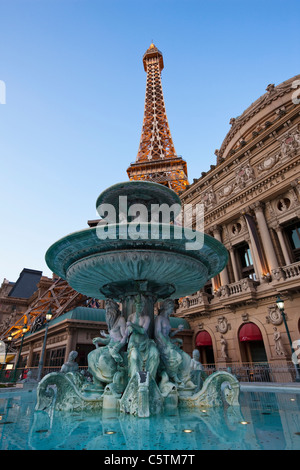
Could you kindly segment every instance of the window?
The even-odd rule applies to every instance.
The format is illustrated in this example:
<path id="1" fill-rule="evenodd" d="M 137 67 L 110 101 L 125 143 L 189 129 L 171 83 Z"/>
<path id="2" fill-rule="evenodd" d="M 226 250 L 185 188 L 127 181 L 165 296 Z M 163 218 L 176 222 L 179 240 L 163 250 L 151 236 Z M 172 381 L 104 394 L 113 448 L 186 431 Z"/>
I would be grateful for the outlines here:
<path id="1" fill-rule="evenodd" d="M 242 278 L 246 278 L 248 277 L 256 281 L 256 277 L 254 269 L 252 257 L 250 249 L 248 243 L 244 243 L 238 247 L 237 248 L 237 253 L 241 272 L 241 276 Z"/>
<path id="2" fill-rule="evenodd" d="M 40 357 L 40 353 L 38 352 L 34 352 L 32 357 L 31 366 L 32 367 L 37 367 L 39 364 Z"/>
<path id="3" fill-rule="evenodd" d="M 285 228 L 285 233 L 288 240 L 289 247 L 292 254 L 293 262 L 300 261 L 300 222 L 297 222 Z"/>
<path id="4" fill-rule="evenodd" d="M 62 348 L 58 349 L 47 351 L 46 356 L 45 365 L 48 367 L 59 367 L 63 365 L 65 357 L 65 348 Z"/>
<path id="5" fill-rule="evenodd" d="M 210 295 L 214 295 L 212 286 L 212 282 L 210 279 L 204 286 L 203 288 L 204 292 Z"/>

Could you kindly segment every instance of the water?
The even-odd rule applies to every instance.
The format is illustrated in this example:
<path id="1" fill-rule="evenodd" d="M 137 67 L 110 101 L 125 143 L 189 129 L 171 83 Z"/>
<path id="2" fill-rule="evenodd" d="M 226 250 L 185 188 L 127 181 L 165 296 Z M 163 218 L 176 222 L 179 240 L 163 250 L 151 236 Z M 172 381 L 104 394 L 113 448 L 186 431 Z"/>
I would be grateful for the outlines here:
<path id="1" fill-rule="evenodd" d="M 240 397 L 241 406 L 236 409 L 226 408 L 205 409 L 189 411 L 176 410 L 166 413 L 162 416 L 140 419 L 131 416 L 114 413 L 100 413 L 96 415 L 90 412 L 71 413 L 34 411 L 36 400 L 35 392 L 14 391 L 0 394 L 0 450 L 117 450 L 121 451 L 136 450 L 227 450 L 300 450 L 300 393 L 270 392 L 241 392 Z"/>

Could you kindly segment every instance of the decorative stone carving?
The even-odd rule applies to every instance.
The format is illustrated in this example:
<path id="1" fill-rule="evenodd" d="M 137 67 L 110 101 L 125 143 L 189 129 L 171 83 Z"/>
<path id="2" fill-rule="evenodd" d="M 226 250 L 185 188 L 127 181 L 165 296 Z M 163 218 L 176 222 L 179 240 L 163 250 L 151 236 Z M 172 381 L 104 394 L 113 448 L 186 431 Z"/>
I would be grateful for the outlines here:
<path id="1" fill-rule="evenodd" d="M 253 280 L 249 278 L 243 278 L 245 279 L 241 279 L 240 283 L 241 283 L 242 290 L 245 291 L 249 290 L 249 289 L 253 288 Z"/>
<path id="2" fill-rule="evenodd" d="M 185 309 L 189 308 L 190 304 L 189 302 L 189 298 L 188 297 L 184 297 L 179 299 L 179 308 L 181 309 Z"/>
<path id="3" fill-rule="evenodd" d="M 278 268 L 272 269 L 272 277 L 278 281 L 281 279 L 283 279 L 283 281 L 286 277 L 286 275 L 283 269 L 279 267 Z"/>
<path id="4" fill-rule="evenodd" d="M 208 294 L 206 293 L 204 293 L 200 291 L 198 291 L 195 297 L 197 299 L 197 303 L 198 305 L 207 304 L 207 300 Z"/>
<path id="5" fill-rule="evenodd" d="M 239 234 L 241 232 L 242 226 L 239 222 L 232 224 L 231 228 L 231 232 L 233 236 L 235 236 Z"/>
<path id="6" fill-rule="evenodd" d="M 268 93 L 272 93 L 275 92 L 275 84 L 269 84 L 266 89 L 266 90 Z"/>
<path id="7" fill-rule="evenodd" d="M 216 196 L 213 190 L 211 189 L 209 189 L 209 190 L 203 193 L 201 200 L 203 203 L 206 209 L 215 204 L 216 204 Z"/>
<path id="8" fill-rule="evenodd" d="M 228 322 L 227 318 L 223 316 L 218 318 L 218 325 L 216 325 L 216 331 L 217 331 L 223 334 L 227 333 L 227 331 L 231 329 L 231 325 Z"/>
<path id="9" fill-rule="evenodd" d="M 289 198 L 280 198 L 277 203 L 276 206 L 278 210 L 278 211 L 283 212 L 289 209 L 291 202 Z"/>
<path id="10" fill-rule="evenodd" d="M 228 286 L 226 285 L 222 286 L 218 289 L 217 295 L 221 298 L 228 297 L 230 293 L 229 290 Z"/>
<path id="11" fill-rule="evenodd" d="M 288 210 L 295 209 L 299 204 L 296 192 L 295 191 L 293 187 L 291 190 L 281 195 L 272 201 L 272 205 L 274 214 L 275 216 L 282 215 L 286 214 Z"/>
<path id="12" fill-rule="evenodd" d="M 221 336 L 221 358 L 226 359 L 228 358 L 227 351 L 227 342 L 223 336 L 222 334 Z"/>
<path id="13" fill-rule="evenodd" d="M 248 313 L 244 313 L 243 315 L 242 313 L 242 318 L 243 322 L 247 322 L 249 319 L 249 314 Z"/>
<path id="14" fill-rule="evenodd" d="M 279 325 L 281 324 L 283 320 L 280 311 L 277 306 L 273 305 L 273 306 L 268 307 L 268 315 L 266 318 L 266 319 L 268 323 L 272 323 L 274 325 Z"/>
<path id="15" fill-rule="evenodd" d="M 279 331 L 278 331 L 276 327 L 274 327 L 274 334 L 275 350 L 275 354 L 278 356 L 285 357 L 287 354 L 284 347 L 282 343 L 281 335 Z"/>
<path id="16" fill-rule="evenodd" d="M 287 107 L 283 106 L 282 107 L 276 110 L 275 112 L 278 116 L 279 118 L 283 117 L 286 113 L 286 108 Z"/>
<path id="17" fill-rule="evenodd" d="M 282 157 L 291 157 L 295 155 L 296 155 L 299 150 L 300 146 L 300 134 L 299 129 L 296 128 L 286 133 L 278 139 L 280 143 Z"/>
<path id="18" fill-rule="evenodd" d="M 242 189 L 243 188 L 249 183 L 253 181 L 254 181 L 255 177 L 254 171 L 252 167 L 251 167 L 249 163 L 248 163 L 244 165 L 243 165 L 237 170 L 236 171 L 236 178 L 235 178 L 237 186 Z"/>
<path id="19" fill-rule="evenodd" d="M 276 164 L 280 159 L 280 152 L 277 153 L 273 155 L 268 155 L 257 167 L 258 172 L 262 172 L 267 171 L 274 167 Z"/>
<path id="20" fill-rule="evenodd" d="M 219 190 L 218 194 L 220 198 L 223 198 L 228 196 L 233 192 L 234 188 L 234 184 L 228 183 L 230 184 L 228 184 Z"/>

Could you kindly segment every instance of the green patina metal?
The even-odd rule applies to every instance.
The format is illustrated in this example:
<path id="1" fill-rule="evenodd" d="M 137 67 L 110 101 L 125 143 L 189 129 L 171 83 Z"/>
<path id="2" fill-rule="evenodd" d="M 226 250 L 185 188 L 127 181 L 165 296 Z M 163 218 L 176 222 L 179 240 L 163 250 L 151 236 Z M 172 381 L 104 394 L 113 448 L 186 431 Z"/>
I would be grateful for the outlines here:
<path id="1" fill-rule="evenodd" d="M 177 218 L 181 211 L 180 199 L 176 193 L 163 185 L 142 181 L 132 181 L 114 185 L 99 195 L 96 203 L 99 214 L 103 217 L 98 226 L 72 233 L 53 244 L 46 253 L 46 262 L 52 271 L 66 280 L 73 289 L 87 296 L 106 300 L 105 320 L 108 326 L 108 332 L 93 340 L 96 349 L 88 355 L 89 371 L 93 378 L 92 382 L 77 371 L 66 372 L 72 365 L 71 361 L 59 374 L 49 374 L 39 383 L 37 410 L 53 406 L 60 410 L 93 409 L 112 409 L 142 417 L 161 412 L 164 407 L 192 406 L 214 406 L 222 404 L 222 395 L 229 405 L 237 405 L 239 388 L 237 380 L 227 372 L 217 374 L 203 380 L 201 369 L 191 371 L 191 357 L 181 349 L 180 339 L 174 337 L 176 333 L 190 327 L 186 321 L 173 317 L 174 299 L 196 292 L 211 278 L 217 275 L 227 264 L 229 254 L 222 244 L 212 237 L 177 224 Z M 87 321 L 93 313 L 99 322 L 105 318 L 103 313 L 75 309 L 65 314 L 67 318 L 81 319 L 83 315 Z M 158 314 L 154 317 L 154 304 L 158 301 L 162 302 Z M 168 224 L 164 218 L 166 214 L 170 216 Z M 159 212 L 163 207 L 166 213 Z"/>

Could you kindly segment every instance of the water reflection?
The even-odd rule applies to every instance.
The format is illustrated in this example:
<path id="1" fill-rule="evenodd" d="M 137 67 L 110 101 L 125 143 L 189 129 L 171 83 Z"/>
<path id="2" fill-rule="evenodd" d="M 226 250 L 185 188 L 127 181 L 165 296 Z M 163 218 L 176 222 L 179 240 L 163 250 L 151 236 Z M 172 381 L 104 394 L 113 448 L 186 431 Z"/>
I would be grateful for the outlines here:
<path id="1" fill-rule="evenodd" d="M 187 411 L 181 409 L 171 410 L 163 415 L 142 419 L 114 412 L 103 411 L 98 414 L 91 412 L 67 413 L 55 411 L 34 411 L 35 401 L 35 393 L 22 392 L 19 394 L 15 393 L 5 397 L 0 394 L 0 449 L 62 449 L 145 450 L 250 449 L 300 449 L 300 443 L 300 400 L 300 394 L 250 392 L 241 394 L 241 407 L 235 407 L 208 409 L 195 409 Z"/>
<path id="2" fill-rule="evenodd" d="M 244 448 L 245 429 L 239 424 L 242 418 L 239 408 L 225 410 L 221 408 L 207 410 L 204 414 L 201 410 L 188 411 L 176 410 L 160 416 L 143 419 L 138 419 L 134 416 L 104 411 L 98 416 L 85 412 L 70 415 L 69 413 L 54 412 L 54 417 L 45 412 L 35 412 L 29 438 L 30 448 L 39 449 L 51 445 L 51 448 L 120 450 L 132 449 L 143 450 L 150 450 L 199 449 L 213 447 L 221 449 L 228 445 L 228 432 L 230 432 L 236 448 Z M 183 433 L 187 429 L 193 433 Z"/>

